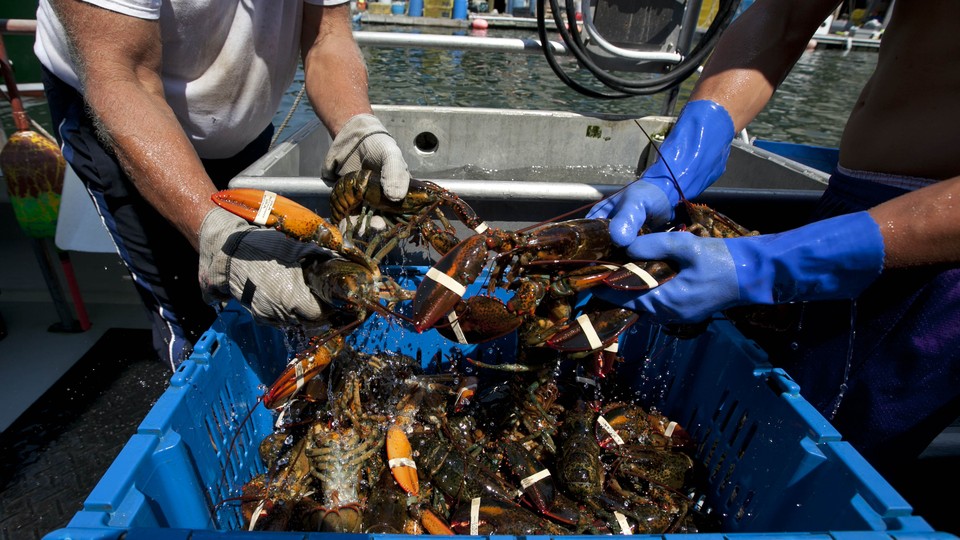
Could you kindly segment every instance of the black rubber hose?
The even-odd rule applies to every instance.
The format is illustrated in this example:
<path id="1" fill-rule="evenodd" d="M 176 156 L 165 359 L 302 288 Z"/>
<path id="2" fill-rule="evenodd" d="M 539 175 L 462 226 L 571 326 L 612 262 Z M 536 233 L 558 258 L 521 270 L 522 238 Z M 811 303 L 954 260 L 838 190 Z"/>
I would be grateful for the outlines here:
<path id="1" fill-rule="evenodd" d="M 738 2 L 734 0 L 726 0 L 721 4 L 716 17 L 697 45 L 683 61 L 662 77 L 633 81 L 612 75 L 601 68 L 585 53 L 586 48 L 575 23 L 575 6 L 572 0 L 567 0 L 566 5 L 570 38 L 574 41 L 577 59 L 602 82 L 610 87 L 627 93 L 632 89 L 654 89 L 658 92 L 680 83 L 696 70 L 712 50 L 722 31 L 729 23 Z M 567 29 L 558 19 L 558 30 L 563 35 Z M 558 9 L 556 0 L 551 0 L 551 8 Z"/>
<path id="2" fill-rule="evenodd" d="M 569 87 L 586 96 L 601 99 L 620 99 L 630 97 L 634 97 L 630 94 L 606 94 L 582 85 L 569 77 L 557 61 L 546 33 L 545 10 L 545 0 L 537 0 L 537 10 L 538 34 L 545 57 L 549 66 L 560 79 Z"/>
<path id="3" fill-rule="evenodd" d="M 723 29 L 728 25 L 740 0 L 723 0 L 713 21 L 690 54 L 663 76 L 636 81 L 627 79 L 613 75 L 597 65 L 588 55 L 576 23 L 575 5 L 573 0 L 566 0 L 567 25 L 564 23 L 557 0 L 549 0 L 557 29 L 567 48 L 580 64 L 606 86 L 618 92 L 617 94 L 608 94 L 587 87 L 571 79 L 557 62 L 546 36 L 545 0 L 538 0 L 537 9 L 538 31 L 545 56 L 551 68 L 565 84 L 577 91 L 590 97 L 605 99 L 614 99 L 658 93 L 679 85 L 694 72 L 712 51 Z"/>

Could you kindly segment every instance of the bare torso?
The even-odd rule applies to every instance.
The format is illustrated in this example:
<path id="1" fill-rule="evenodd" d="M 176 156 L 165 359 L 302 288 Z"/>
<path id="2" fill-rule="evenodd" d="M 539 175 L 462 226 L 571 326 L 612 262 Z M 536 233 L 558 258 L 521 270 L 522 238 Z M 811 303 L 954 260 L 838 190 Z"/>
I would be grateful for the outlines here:
<path id="1" fill-rule="evenodd" d="M 883 36 L 876 71 L 864 88 L 850 116 L 841 141 L 840 164 L 847 168 L 943 180 L 960 174 L 960 150 L 957 145 L 957 134 L 960 127 L 960 0 L 900 0 L 895 3 L 893 18 Z"/>

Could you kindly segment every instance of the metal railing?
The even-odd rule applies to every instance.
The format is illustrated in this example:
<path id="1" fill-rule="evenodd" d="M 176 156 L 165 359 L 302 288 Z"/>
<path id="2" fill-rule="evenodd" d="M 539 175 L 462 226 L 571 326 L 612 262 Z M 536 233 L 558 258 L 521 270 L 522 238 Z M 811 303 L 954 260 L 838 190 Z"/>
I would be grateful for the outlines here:
<path id="1" fill-rule="evenodd" d="M 536 39 L 439 35 L 390 32 L 362 31 L 354 31 L 354 36 L 359 46 L 389 48 L 424 48 L 454 50 L 488 51 L 542 54 L 542 43 Z M 21 35 L 30 35 L 36 32 L 36 21 L 25 19 L 0 19 L 0 34 Z M 633 58 L 654 61 L 674 61 L 680 56 L 673 53 L 664 53 L 652 51 L 646 53 L 636 53 Z M 567 55 L 568 51 L 563 43 L 550 40 L 550 45 L 555 55 Z"/>

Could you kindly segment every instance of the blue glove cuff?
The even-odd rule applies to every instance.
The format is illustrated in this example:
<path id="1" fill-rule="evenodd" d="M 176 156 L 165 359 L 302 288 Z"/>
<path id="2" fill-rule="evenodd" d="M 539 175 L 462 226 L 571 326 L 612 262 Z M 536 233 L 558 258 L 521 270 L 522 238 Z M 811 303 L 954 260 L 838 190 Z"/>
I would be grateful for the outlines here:
<path id="1" fill-rule="evenodd" d="M 783 233 L 724 240 L 735 263 L 740 295 L 740 303 L 770 304 L 800 301 L 855 298 L 878 277 L 883 267 L 884 245 L 879 226 L 868 213 L 864 211 L 823 220 Z"/>
<path id="2" fill-rule="evenodd" d="M 699 100 L 686 103 L 674 126 L 660 148 L 661 157 L 643 174 L 643 179 L 658 186 L 667 196 L 672 208 L 680 202 L 680 195 L 673 180 L 674 176 L 685 198 L 692 199 L 701 193 L 723 174 L 733 138 L 735 134 L 733 121 L 728 112 L 719 104 L 708 100 Z"/>

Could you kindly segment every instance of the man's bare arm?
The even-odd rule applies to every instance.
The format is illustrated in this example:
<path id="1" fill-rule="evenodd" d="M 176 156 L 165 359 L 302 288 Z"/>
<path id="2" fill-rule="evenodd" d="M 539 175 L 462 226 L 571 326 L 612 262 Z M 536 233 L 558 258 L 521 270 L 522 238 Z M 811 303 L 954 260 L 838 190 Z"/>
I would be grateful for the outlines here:
<path id="1" fill-rule="evenodd" d="M 143 196 L 197 248 L 199 226 L 207 211 L 213 207 L 210 197 L 215 189 L 173 112 L 165 101 L 160 74 L 162 56 L 159 24 L 155 21 L 137 19 L 74 0 L 55 0 L 54 6 L 67 31 L 73 52 L 80 68 L 79 74 L 85 97 L 95 116 L 102 137 L 107 140 L 127 173 Z"/>
<path id="2" fill-rule="evenodd" d="M 759 0 L 736 19 L 724 33 L 711 57 L 706 64 L 690 100 L 709 99 L 722 105 L 732 117 L 736 131 L 740 131 L 748 125 L 764 107 L 805 49 L 811 37 L 819 26 L 838 4 L 837 0 Z"/>
<path id="3" fill-rule="evenodd" d="M 886 254 L 884 264 L 886 268 L 907 267 L 928 264 L 957 264 L 960 260 L 960 222 L 957 218 L 960 200 L 960 177 L 955 177 L 892 199 L 868 211 L 880 227 L 884 240 Z"/>
<path id="4" fill-rule="evenodd" d="M 360 50 L 353 38 L 349 4 L 327 7 L 304 4 L 304 12 L 301 43 L 308 97 L 318 116 L 334 137 L 348 120 L 358 114 L 372 113 L 368 96 L 368 83 L 366 67 Z"/>

